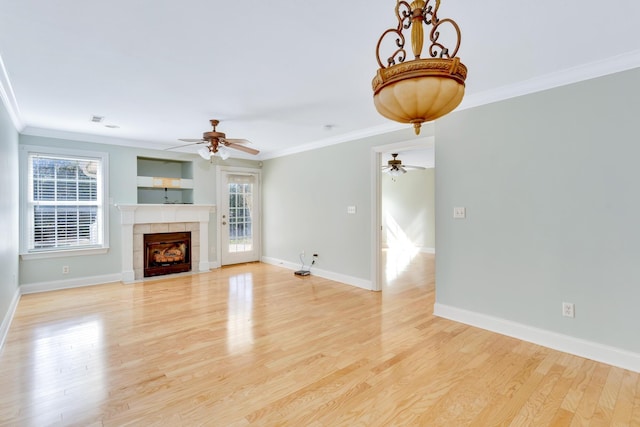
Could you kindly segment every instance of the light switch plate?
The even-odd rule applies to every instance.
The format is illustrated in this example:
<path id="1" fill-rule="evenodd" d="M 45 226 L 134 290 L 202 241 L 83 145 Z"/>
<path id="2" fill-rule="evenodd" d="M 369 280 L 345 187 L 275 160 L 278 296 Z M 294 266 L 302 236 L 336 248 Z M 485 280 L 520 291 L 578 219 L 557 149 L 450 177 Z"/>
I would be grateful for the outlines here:
<path id="1" fill-rule="evenodd" d="M 465 219 L 466 217 L 466 208 L 464 207 L 454 207 L 453 212 L 453 218 L 458 219 Z"/>
<path id="2" fill-rule="evenodd" d="M 356 214 L 356 206 L 348 206 L 347 209 L 347 213 L 350 214 Z"/>

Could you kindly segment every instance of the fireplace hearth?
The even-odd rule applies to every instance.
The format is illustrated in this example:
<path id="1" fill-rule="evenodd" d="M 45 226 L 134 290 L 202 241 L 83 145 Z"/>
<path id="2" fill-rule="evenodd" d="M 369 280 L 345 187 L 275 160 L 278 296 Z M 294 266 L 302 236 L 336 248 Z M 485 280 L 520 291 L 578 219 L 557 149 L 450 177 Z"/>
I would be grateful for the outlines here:
<path id="1" fill-rule="evenodd" d="M 149 277 L 168 274 L 191 271 L 191 232 L 171 232 L 167 233 L 162 233 L 144 234 L 143 238 L 144 246 L 144 277 Z"/>

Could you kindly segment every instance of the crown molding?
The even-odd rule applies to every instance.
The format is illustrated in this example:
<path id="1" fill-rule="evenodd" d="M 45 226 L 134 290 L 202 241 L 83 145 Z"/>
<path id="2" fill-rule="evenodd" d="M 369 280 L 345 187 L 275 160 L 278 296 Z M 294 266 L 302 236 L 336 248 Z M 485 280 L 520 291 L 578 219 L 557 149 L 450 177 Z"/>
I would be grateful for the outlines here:
<path id="1" fill-rule="evenodd" d="M 45 137 L 59 139 L 113 145 L 158 150 L 159 146 L 157 143 L 139 140 L 132 140 L 107 136 L 67 131 L 54 129 L 49 129 L 27 126 L 22 130 L 21 134 L 31 136 Z"/>
<path id="2" fill-rule="evenodd" d="M 321 148 L 342 143 L 393 132 L 406 129 L 408 125 L 400 123 L 390 122 L 383 125 L 363 129 L 312 142 L 298 146 L 282 150 L 278 150 L 264 153 L 261 157 L 261 160 L 265 160 L 280 157 Z"/>
<path id="3" fill-rule="evenodd" d="M 640 67 L 640 49 L 623 54 L 537 77 L 526 81 L 500 87 L 473 94 L 466 95 L 461 104 L 455 111 L 472 108 L 509 99 L 579 82 Z M 341 143 L 401 130 L 406 128 L 405 124 L 391 122 L 387 124 L 357 131 L 287 149 L 265 153 L 260 159 L 264 160 L 285 156 Z"/>
<path id="4" fill-rule="evenodd" d="M 461 104 L 455 111 L 472 108 L 550 89 L 628 70 L 640 67 L 640 49 L 623 54 L 571 68 L 548 74 L 525 81 L 480 92 L 466 95 Z M 18 105 L 1 57 L 0 58 L 0 96 L 8 111 L 12 121 L 19 133 L 27 135 L 48 137 L 80 141 L 152 149 L 158 149 L 158 144 L 152 141 L 132 140 L 99 135 L 40 128 L 25 126 L 20 118 Z M 389 122 L 382 125 L 359 130 L 315 141 L 287 149 L 261 153 L 255 160 L 265 160 L 303 152 L 374 136 L 386 134 L 405 129 L 406 125 L 394 122 Z"/>
<path id="5" fill-rule="evenodd" d="M 9 115 L 14 126 L 18 132 L 22 132 L 24 125 L 20 117 L 20 113 L 16 98 L 11 85 L 2 57 L 0 55 L 0 97 Z"/>
<path id="6" fill-rule="evenodd" d="M 621 72 L 640 67 L 640 49 L 631 52 L 555 72 L 524 81 L 484 91 L 466 96 L 457 110 L 463 110 L 501 101 L 550 89 Z"/>

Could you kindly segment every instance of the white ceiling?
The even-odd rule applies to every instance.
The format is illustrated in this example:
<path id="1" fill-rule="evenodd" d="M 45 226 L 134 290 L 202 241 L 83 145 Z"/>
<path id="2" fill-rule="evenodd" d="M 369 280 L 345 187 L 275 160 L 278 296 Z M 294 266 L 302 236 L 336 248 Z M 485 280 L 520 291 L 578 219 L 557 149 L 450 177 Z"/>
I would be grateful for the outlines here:
<path id="1" fill-rule="evenodd" d="M 371 81 L 376 71 L 375 46 L 383 31 L 396 25 L 393 0 L 326 0 L 314 2 L 257 1 L 235 2 L 208 0 L 138 0 L 84 1 L 0 0 L 0 55 L 6 72 L 0 76 L 0 93 L 14 108 L 18 127 L 24 133 L 71 137 L 69 133 L 77 133 L 87 140 L 163 148 L 175 145 L 178 138 L 196 138 L 209 129 L 208 119 L 222 119 L 219 129 L 230 138 L 249 138 L 264 158 L 401 128 L 378 115 L 372 104 Z M 487 0 L 442 0 L 439 15 L 457 20 L 462 32 L 461 60 L 470 69 L 463 108 L 630 68 L 640 66 L 640 2 L 628 0 L 599 1 L 591 0 L 539 0 L 534 2 Z M 91 115 L 106 116 L 103 124 L 90 123 Z M 105 124 L 119 125 L 117 129 L 106 128 Z"/>

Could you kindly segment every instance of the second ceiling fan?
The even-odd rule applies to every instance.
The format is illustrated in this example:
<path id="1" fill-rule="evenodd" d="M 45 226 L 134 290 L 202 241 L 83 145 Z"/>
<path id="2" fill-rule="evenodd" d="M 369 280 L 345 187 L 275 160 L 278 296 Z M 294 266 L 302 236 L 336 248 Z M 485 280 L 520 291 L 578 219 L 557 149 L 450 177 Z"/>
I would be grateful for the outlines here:
<path id="1" fill-rule="evenodd" d="M 388 160 L 387 165 L 382 167 L 382 172 L 392 176 L 398 176 L 404 174 L 409 170 L 423 170 L 427 168 L 420 166 L 415 166 L 403 165 L 401 160 L 397 159 L 398 153 L 392 153 L 392 159 Z"/>
<path id="2" fill-rule="evenodd" d="M 217 131 L 217 127 L 219 124 L 219 120 L 211 119 L 212 131 L 204 132 L 202 139 L 178 139 L 189 144 L 168 148 L 169 149 L 177 148 L 189 145 L 202 144 L 208 144 L 198 149 L 198 154 L 205 159 L 208 160 L 217 155 L 224 160 L 230 156 L 230 149 L 234 149 L 254 155 L 258 154 L 259 150 L 254 149 L 245 145 L 251 142 L 245 139 L 237 139 L 227 138 L 225 133 Z"/>

